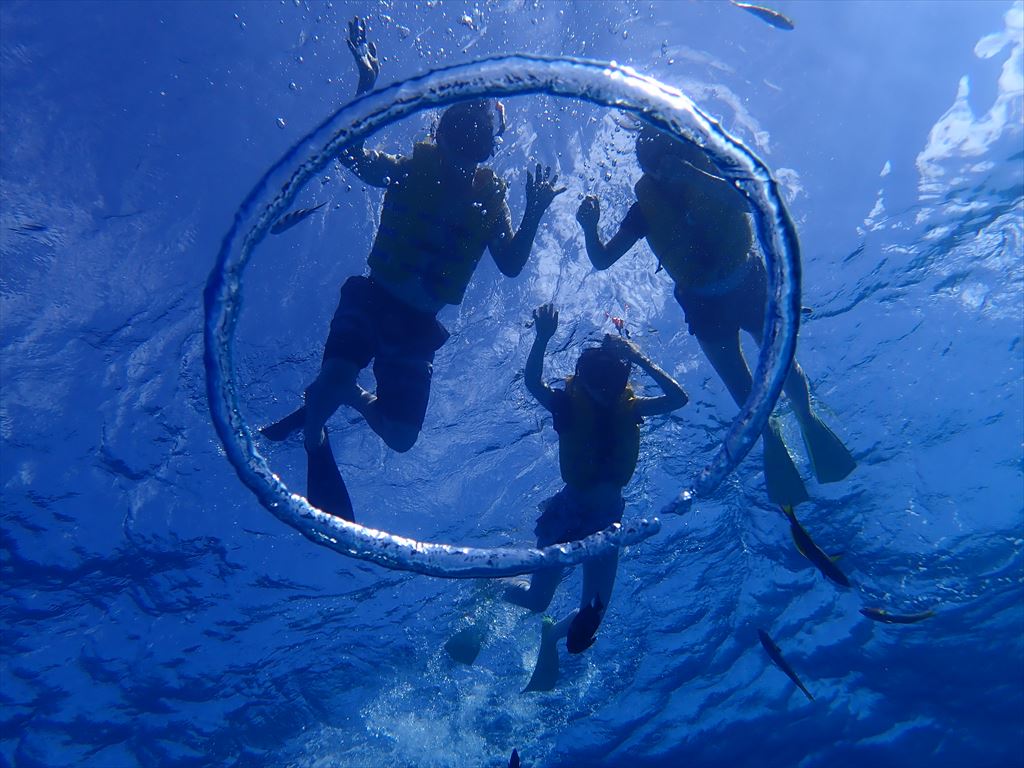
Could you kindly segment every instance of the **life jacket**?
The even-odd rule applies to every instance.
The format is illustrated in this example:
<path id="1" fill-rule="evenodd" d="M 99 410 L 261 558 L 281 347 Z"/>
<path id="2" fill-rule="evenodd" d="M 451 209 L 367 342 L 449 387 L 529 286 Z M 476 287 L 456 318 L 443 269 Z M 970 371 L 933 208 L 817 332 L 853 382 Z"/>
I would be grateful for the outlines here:
<path id="1" fill-rule="evenodd" d="M 727 280 L 747 262 L 750 246 L 749 226 L 744 217 L 737 217 L 736 226 L 727 231 L 712 227 L 713 219 L 706 204 L 702 206 L 700 196 L 695 194 L 679 194 L 645 173 L 635 185 L 634 190 L 647 226 L 646 238 L 651 249 L 662 266 L 681 290 L 711 287 Z M 701 227 L 700 217 L 708 221 Z"/>
<path id="2" fill-rule="evenodd" d="M 555 427 L 559 435 L 559 462 L 563 481 L 572 486 L 583 489 L 602 483 L 625 486 L 632 477 L 638 461 L 640 438 L 640 419 L 635 410 L 636 399 L 631 388 L 627 386 L 615 405 L 609 408 L 602 408 L 569 377 L 566 381 L 565 395 L 567 399 L 566 407 L 556 416 Z"/>
<path id="3" fill-rule="evenodd" d="M 385 194 L 378 231 L 368 261 L 372 271 L 387 280 L 399 283 L 417 276 L 435 299 L 448 304 L 460 304 L 472 275 L 481 258 L 501 214 L 505 190 L 504 182 L 487 167 L 476 169 L 470 191 L 453 191 L 443 178 L 440 152 L 436 145 L 424 142 L 416 144 L 405 173 L 390 183 Z"/>

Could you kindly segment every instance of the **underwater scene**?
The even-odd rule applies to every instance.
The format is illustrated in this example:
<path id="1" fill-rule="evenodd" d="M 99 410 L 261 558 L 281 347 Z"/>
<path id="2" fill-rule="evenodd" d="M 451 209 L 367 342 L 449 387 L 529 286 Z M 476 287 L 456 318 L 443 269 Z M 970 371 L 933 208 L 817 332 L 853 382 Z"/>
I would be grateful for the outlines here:
<path id="1" fill-rule="evenodd" d="M 3 0 L 0 12 L 0 765 L 18 768 L 260 766 L 299 768 L 1024 767 L 1024 1 L 716 0 Z"/>

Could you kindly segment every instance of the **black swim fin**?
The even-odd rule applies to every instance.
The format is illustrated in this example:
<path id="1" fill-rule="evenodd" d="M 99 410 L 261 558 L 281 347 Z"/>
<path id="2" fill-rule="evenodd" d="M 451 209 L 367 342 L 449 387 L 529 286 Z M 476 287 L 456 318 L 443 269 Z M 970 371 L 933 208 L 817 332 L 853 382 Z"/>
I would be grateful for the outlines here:
<path id="1" fill-rule="evenodd" d="M 480 652 L 485 633 L 478 625 L 472 625 L 461 630 L 454 635 L 446 642 L 444 647 L 449 656 L 456 662 L 467 665 L 472 665 Z"/>
<path id="2" fill-rule="evenodd" d="M 817 416 L 812 414 L 811 419 L 807 424 L 801 426 L 803 437 L 817 480 L 822 483 L 837 482 L 847 477 L 857 465 L 850 452 L 838 437 Z"/>
<path id="3" fill-rule="evenodd" d="M 311 451 L 307 447 L 307 499 L 311 505 L 323 511 L 351 522 L 355 522 L 354 513 L 349 494 L 336 462 L 331 448 L 329 436 L 325 427 L 323 441 L 319 447 Z"/>
<path id="4" fill-rule="evenodd" d="M 809 496 L 776 424 L 771 419 L 763 434 L 765 483 L 768 496 L 771 501 L 781 506 L 793 507 L 808 500 Z"/>
<path id="5" fill-rule="evenodd" d="M 559 675 L 559 667 L 557 643 L 557 629 L 554 620 L 549 617 L 544 617 L 542 624 L 542 630 L 541 641 L 536 666 L 531 678 L 523 692 L 553 690 Z"/>
<path id="6" fill-rule="evenodd" d="M 282 419 L 267 426 L 260 428 L 260 432 L 263 436 L 272 441 L 279 442 L 286 440 L 294 433 L 304 428 L 305 422 L 305 406 L 303 406 Z"/>

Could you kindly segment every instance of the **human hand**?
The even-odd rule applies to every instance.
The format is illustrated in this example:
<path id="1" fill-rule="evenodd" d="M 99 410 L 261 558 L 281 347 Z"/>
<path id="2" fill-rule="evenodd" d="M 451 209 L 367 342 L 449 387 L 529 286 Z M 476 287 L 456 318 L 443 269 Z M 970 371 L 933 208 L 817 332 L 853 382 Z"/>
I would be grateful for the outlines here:
<path id="1" fill-rule="evenodd" d="M 528 210 L 538 214 L 543 213 L 556 196 L 566 191 L 566 187 L 556 188 L 557 175 L 552 176 L 551 166 L 543 167 L 537 163 L 535 176 L 527 171 L 526 203 Z"/>
<path id="2" fill-rule="evenodd" d="M 554 334 L 557 328 L 558 322 L 558 313 L 553 304 L 548 303 L 542 305 L 533 311 L 534 326 L 537 337 L 546 340 L 550 339 Z"/>
<path id="3" fill-rule="evenodd" d="M 599 221 L 600 215 L 600 206 L 599 199 L 594 195 L 587 195 L 581 202 L 576 213 L 576 219 L 583 228 L 596 227 Z"/>
<path id="4" fill-rule="evenodd" d="M 349 30 L 347 44 L 355 60 L 359 76 L 359 82 L 356 93 L 363 93 L 373 89 L 380 70 L 380 65 L 375 44 L 366 40 L 366 25 L 364 20 L 357 16 L 348 22 Z"/>
<path id="5" fill-rule="evenodd" d="M 602 347 L 623 361 L 634 362 L 638 362 L 643 358 L 643 354 L 635 343 L 622 336 L 610 334 L 605 334 L 604 338 L 602 342 Z"/>

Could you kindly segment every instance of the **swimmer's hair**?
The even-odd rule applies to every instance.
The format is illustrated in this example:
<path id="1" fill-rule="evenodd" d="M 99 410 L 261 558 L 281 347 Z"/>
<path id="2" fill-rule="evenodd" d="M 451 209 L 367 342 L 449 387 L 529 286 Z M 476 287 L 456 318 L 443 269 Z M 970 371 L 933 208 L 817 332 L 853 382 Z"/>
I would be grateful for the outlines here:
<path id="1" fill-rule="evenodd" d="M 590 385 L 616 393 L 623 391 L 628 384 L 631 367 L 628 361 L 624 361 L 603 346 L 584 348 L 577 361 L 575 369 L 575 375 L 585 381 Z"/>
<path id="2" fill-rule="evenodd" d="M 636 153 L 638 162 L 643 170 L 650 171 L 656 168 L 660 159 L 667 154 L 673 155 L 690 163 L 703 170 L 710 162 L 701 148 L 696 144 L 688 140 L 680 141 L 644 122 L 636 138 Z"/>
<path id="3" fill-rule="evenodd" d="M 477 162 L 483 162 L 493 153 L 496 130 L 495 123 L 496 112 L 493 103 L 486 99 L 473 99 L 468 101 L 460 102 L 446 109 L 442 114 L 434 130 L 435 140 L 443 136 L 464 151 L 471 153 Z"/>

